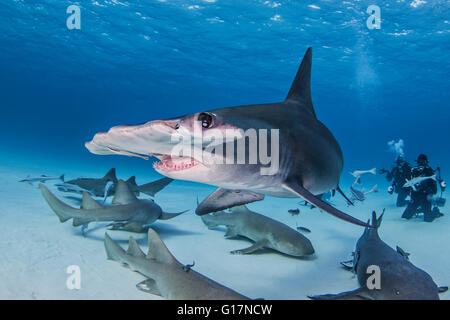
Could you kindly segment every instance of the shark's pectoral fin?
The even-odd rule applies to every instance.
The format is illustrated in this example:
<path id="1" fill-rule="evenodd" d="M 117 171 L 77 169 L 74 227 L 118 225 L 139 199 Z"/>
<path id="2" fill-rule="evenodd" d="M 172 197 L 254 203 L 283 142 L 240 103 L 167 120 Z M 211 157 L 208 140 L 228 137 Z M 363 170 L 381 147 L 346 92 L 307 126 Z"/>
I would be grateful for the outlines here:
<path id="1" fill-rule="evenodd" d="M 293 179 L 288 179 L 283 185 L 284 188 L 296 194 L 311 204 L 326 212 L 335 216 L 341 219 L 349 222 L 354 224 L 366 227 L 372 228 L 374 227 L 349 215 L 335 208 L 329 204 L 320 199 L 315 196 L 296 181 Z"/>
<path id="2" fill-rule="evenodd" d="M 353 201 L 349 199 L 341 189 L 339 186 L 336 189 L 345 199 L 349 205 L 354 205 Z"/>
<path id="3" fill-rule="evenodd" d="M 341 265 L 345 270 L 350 271 L 354 271 L 354 266 L 353 264 L 354 260 L 352 259 L 353 260 L 344 261 L 340 262 Z"/>
<path id="4" fill-rule="evenodd" d="M 262 240 L 255 242 L 253 245 L 249 247 L 244 249 L 234 250 L 229 253 L 234 254 L 250 254 L 268 245 L 268 241 L 266 240 Z"/>
<path id="5" fill-rule="evenodd" d="M 239 235 L 237 229 L 231 226 L 229 226 L 228 225 L 227 230 L 224 236 L 226 238 L 231 238 L 235 237 Z"/>
<path id="6" fill-rule="evenodd" d="M 337 294 L 328 294 L 312 296 L 307 296 L 311 299 L 316 300 L 373 300 L 373 299 L 369 294 L 369 289 L 365 288 L 366 287 L 361 287 L 361 288 L 351 291 L 344 292 Z"/>
<path id="7" fill-rule="evenodd" d="M 158 288 L 156 281 L 153 279 L 149 278 L 141 282 L 136 285 L 137 289 L 141 291 L 159 296 L 163 297 Z"/>
<path id="8" fill-rule="evenodd" d="M 86 228 L 89 222 L 92 222 L 92 219 L 90 218 L 73 218 L 73 223 L 71 224 L 75 227 L 86 225 Z"/>
<path id="9" fill-rule="evenodd" d="M 173 179 L 165 177 L 158 180 L 145 184 L 138 186 L 138 190 L 148 195 L 153 197 L 157 193 L 163 189 L 173 181 Z"/>
<path id="10" fill-rule="evenodd" d="M 219 188 L 211 194 L 204 200 L 200 203 L 195 211 L 197 215 L 202 215 L 227 209 L 235 206 L 242 205 L 253 202 L 262 200 L 264 199 L 264 195 L 248 191 L 238 190 L 230 190 Z"/>
<path id="11" fill-rule="evenodd" d="M 449 288 L 447 287 L 449 286 L 442 286 L 438 287 L 438 292 L 439 294 L 447 292 Z"/>
<path id="12" fill-rule="evenodd" d="M 171 219 L 188 211 L 190 210 L 185 210 L 177 213 L 172 213 L 162 212 L 159 218 L 157 219 L 162 220 L 167 220 Z"/>

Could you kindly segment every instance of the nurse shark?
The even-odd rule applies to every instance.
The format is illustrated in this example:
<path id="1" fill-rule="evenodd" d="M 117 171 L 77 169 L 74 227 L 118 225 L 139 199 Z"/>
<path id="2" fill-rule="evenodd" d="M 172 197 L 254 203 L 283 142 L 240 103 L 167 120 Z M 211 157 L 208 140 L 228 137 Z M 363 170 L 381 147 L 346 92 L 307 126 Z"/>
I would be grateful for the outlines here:
<path id="1" fill-rule="evenodd" d="M 285 198 L 300 197 L 318 208 L 339 218 L 360 226 L 371 227 L 365 223 L 333 207 L 316 196 L 335 189 L 345 196 L 339 187 L 339 181 L 343 166 L 343 156 L 340 146 L 329 129 L 318 120 L 312 103 L 310 86 L 312 55 L 312 48 L 308 48 L 286 99 L 282 102 L 229 107 L 191 114 L 176 118 L 150 121 L 139 125 L 124 125 L 112 127 L 109 131 L 97 133 L 92 140 L 84 144 L 91 153 L 102 155 L 124 155 L 145 158 L 152 156 L 161 160 L 154 164 L 154 169 L 161 174 L 170 178 L 204 183 L 220 187 L 215 192 L 204 200 L 196 210 L 196 214 L 201 215 L 260 200 L 266 195 Z M 240 142 L 244 147 L 244 154 L 241 158 L 238 154 Z M 253 131 L 258 137 L 258 143 L 252 144 Z M 227 150 L 227 156 L 223 157 L 220 152 L 221 148 Z M 261 150 L 266 150 L 266 159 L 261 157 Z M 191 152 L 181 152 L 187 146 Z M 255 163 L 254 158 L 258 152 L 259 158 Z M 269 158 L 268 155 L 268 144 L 271 148 Z M 267 158 L 271 161 L 269 168 Z M 234 148 L 236 141 L 239 147 Z"/>

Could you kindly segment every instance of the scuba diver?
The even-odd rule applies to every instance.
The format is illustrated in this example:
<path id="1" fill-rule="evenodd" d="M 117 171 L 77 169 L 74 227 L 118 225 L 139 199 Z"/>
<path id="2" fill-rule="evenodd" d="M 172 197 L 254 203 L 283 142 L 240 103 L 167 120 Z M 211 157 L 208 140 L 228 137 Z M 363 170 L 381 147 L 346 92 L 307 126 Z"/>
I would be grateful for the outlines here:
<path id="1" fill-rule="evenodd" d="M 409 194 L 409 188 L 403 186 L 407 180 L 411 179 L 411 167 L 409 163 L 404 160 L 402 156 L 398 156 L 391 171 L 384 169 L 380 169 L 380 174 L 387 173 L 386 177 L 388 181 L 393 181 L 391 185 L 389 186 L 388 191 L 391 195 L 394 192 L 398 194 L 396 203 L 397 207 L 401 207 L 407 205 L 408 201 L 405 200 Z"/>
<path id="2" fill-rule="evenodd" d="M 437 193 L 437 187 L 435 170 L 432 169 L 428 164 L 428 159 L 426 155 L 420 154 L 417 160 L 417 166 L 411 169 L 411 180 L 407 181 L 404 186 L 411 188 L 411 200 L 403 213 L 402 218 L 409 219 L 420 212 L 424 212 L 424 222 L 431 222 L 435 219 L 442 216 L 437 206 L 432 209 L 432 205 L 433 195 Z M 442 190 L 443 186 L 445 189 L 445 182 L 440 177 L 440 168 L 438 180 Z"/>

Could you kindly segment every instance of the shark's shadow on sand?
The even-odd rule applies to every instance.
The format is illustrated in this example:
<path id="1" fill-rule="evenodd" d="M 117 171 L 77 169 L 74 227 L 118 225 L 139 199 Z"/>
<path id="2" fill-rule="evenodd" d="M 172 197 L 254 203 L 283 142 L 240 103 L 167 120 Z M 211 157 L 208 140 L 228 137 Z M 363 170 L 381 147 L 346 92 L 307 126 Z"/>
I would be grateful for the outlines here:
<path id="1" fill-rule="evenodd" d="M 100 230 L 106 231 L 113 235 L 117 232 L 126 235 L 133 236 L 140 245 L 147 245 L 146 233 L 139 233 L 131 232 L 123 230 L 112 230 L 108 228 L 109 223 L 103 223 L 97 222 L 94 227 L 90 227 L 86 229 L 83 235 L 81 229 L 72 228 L 73 235 L 79 236 L 83 236 L 87 238 L 94 240 L 104 242 L 104 232 L 100 235 L 93 234 L 95 231 Z M 152 223 L 151 228 L 155 230 L 162 238 L 167 239 L 173 236 L 200 235 L 200 233 L 178 228 L 175 226 L 170 224 L 157 222 L 153 224 Z M 128 236 L 126 236 L 126 239 L 120 240 L 116 240 L 116 242 L 128 244 Z M 147 227 L 146 230 L 147 230 L 151 227 Z"/>

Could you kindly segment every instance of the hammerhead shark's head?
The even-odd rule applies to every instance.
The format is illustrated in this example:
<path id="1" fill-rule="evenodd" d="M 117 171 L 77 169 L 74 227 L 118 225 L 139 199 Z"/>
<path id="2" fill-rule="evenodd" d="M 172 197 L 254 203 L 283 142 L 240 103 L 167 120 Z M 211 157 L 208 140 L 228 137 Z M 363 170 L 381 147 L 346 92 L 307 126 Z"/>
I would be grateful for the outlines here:
<path id="1" fill-rule="evenodd" d="M 231 289 L 226 287 L 183 265 L 175 259 L 156 232 L 151 227 L 148 231 L 148 253 L 146 256 L 139 247 L 133 237 L 130 237 L 129 244 L 127 251 L 123 249 L 105 233 L 105 247 L 108 259 L 120 262 L 134 271 L 138 272 L 147 278 L 136 286 L 139 290 L 173 300 L 246 300 L 248 298 Z"/>
<path id="2" fill-rule="evenodd" d="M 237 106 L 196 113 L 176 118 L 164 120 L 156 120 L 135 126 L 125 125 L 113 127 L 107 132 L 97 133 L 92 141 L 85 143 L 88 150 L 95 154 L 106 155 L 117 154 L 147 158 L 153 155 L 161 161 L 154 164 L 155 170 L 165 176 L 175 179 L 188 180 L 218 186 L 217 194 L 209 197 L 197 208 L 196 213 L 201 215 L 263 199 L 264 195 L 280 197 L 301 197 L 320 209 L 347 221 L 363 226 L 368 226 L 363 222 L 348 215 L 316 197 L 332 189 L 339 189 L 339 180 L 343 166 L 343 156 L 339 145 L 330 131 L 317 119 L 312 102 L 310 88 L 312 49 L 308 48 L 285 101 L 277 103 Z M 270 156 L 271 166 L 261 157 L 256 161 L 251 161 L 262 150 L 268 151 L 269 143 L 271 148 Z M 238 147 L 234 148 L 240 141 L 245 147 L 244 161 L 239 162 Z M 205 150 L 216 156 L 218 161 L 205 160 Z M 191 154 L 179 152 L 184 145 L 180 141 L 189 144 Z M 251 140 L 254 132 L 258 143 L 252 145 Z M 227 151 L 227 157 L 221 157 L 220 149 Z M 216 205 L 217 195 L 221 198 L 221 206 Z M 233 151 L 229 157 L 228 150 Z"/>
<path id="3" fill-rule="evenodd" d="M 345 292 L 338 294 L 329 294 L 309 297 L 315 299 L 363 300 L 367 299 L 374 300 L 430 300 L 439 299 L 438 294 L 444 290 L 444 287 L 440 288 L 435 284 L 431 276 L 411 263 L 408 259 L 408 254 L 398 247 L 396 251 L 378 237 L 378 229 L 382 220 L 382 214 L 378 219 L 373 211 L 372 220 L 373 229 L 367 228 L 357 242 L 353 260 L 353 267 L 348 269 L 356 273 L 359 282 L 361 287 L 353 291 Z M 368 268 L 377 265 L 380 269 L 380 288 L 375 288 L 369 289 L 367 285 L 368 279 L 372 274 Z"/>
<path id="4" fill-rule="evenodd" d="M 84 192 L 81 207 L 78 209 L 71 207 L 60 200 L 54 195 L 42 184 L 39 185 L 43 196 L 50 207 L 56 214 L 62 223 L 73 218 L 73 226 L 87 225 L 89 223 L 95 221 L 110 221 L 114 222 L 112 225 L 113 229 L 122 229 L 133 232 L 144 232 L 150 224 L 158 220 L 165 220 L 173 218 L 185 212 L 173 213 L 166 213 L 152 200 L 142 199 L 138 199 L 123 180 L 119 180 L 117 184 L 115 196 L 112 201 L 113 205 L 109 206 L 102 205 L 96 201 L 86 192 Z"/>

